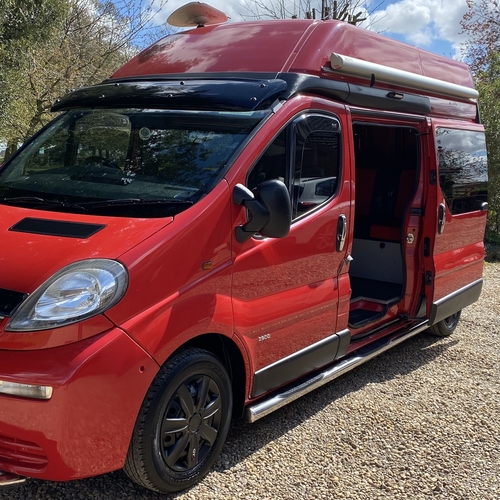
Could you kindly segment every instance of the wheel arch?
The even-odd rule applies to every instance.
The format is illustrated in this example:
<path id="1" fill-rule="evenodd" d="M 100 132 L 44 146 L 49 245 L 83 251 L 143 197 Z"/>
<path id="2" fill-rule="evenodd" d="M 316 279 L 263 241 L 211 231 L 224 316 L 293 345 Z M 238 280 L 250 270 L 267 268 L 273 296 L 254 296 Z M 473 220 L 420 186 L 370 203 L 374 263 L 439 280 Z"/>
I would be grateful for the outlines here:
<path id="1" fill-rule="evenodd" d="M 176 352 L 189 348 L 200 348 L 218 357 L 226 369 L 230 378 L 233 396 L 233 416 L 239 418 L 243 416 L 245 400 L 246 377 L 245 362 L 243 355 L 235 342 L 226 336 L 220 334 L 210 333 L 193 338 L 178 348 Z"/>

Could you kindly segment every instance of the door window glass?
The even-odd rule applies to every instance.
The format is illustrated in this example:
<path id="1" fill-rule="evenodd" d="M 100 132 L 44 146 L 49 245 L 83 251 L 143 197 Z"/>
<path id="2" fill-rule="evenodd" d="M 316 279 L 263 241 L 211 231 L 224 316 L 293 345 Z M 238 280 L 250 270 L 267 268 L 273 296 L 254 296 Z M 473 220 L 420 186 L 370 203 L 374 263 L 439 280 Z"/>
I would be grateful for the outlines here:
<path id="1" fill-rule="evenodd" d="M 340 162 L 340 126 L 338 120 L 322 115 L 305 115 L 296 120 L 279 134 L 249 173 L 247 186 L 254 191 L 261 182 L 272 179 L 282 180 L 288 187 L 292 203 L 292 218 L 295 219 L 312 211 L 324 203 L 335 194 L 339 176 Z"/>
<path id="2" fill-rule="evenodd" d="M 485 140 L 483 132 L 443 128 L 436 128 L 439 177 L 439 183 L 449 209 L 452 214 L 459 214 L 481 209 L 481 205 L 487 201 L 487 165 Z"/>

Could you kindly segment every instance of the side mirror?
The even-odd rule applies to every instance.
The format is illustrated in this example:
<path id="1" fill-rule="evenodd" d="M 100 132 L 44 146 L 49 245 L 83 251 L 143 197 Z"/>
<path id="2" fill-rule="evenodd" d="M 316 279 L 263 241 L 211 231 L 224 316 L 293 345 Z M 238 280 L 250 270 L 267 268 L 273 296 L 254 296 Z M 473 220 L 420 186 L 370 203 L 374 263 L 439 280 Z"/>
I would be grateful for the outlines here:
<path id="1" fill-rule="evenodd" d="M 238 242 L 242 243 L 251 238 L 254 234 L 259 233 L 264 237 L 281 238 L 287 236 L 289 232 L 291 224 L 291 202 L 288 190 L 283 182 L 276 180 L 269 180 L 260 184 L 256 191 L 255 195 L 247 188 L 240 184 L 236 185 L 233 192 L 233 201 L 238 205 L 244 206 L 250 213 L 250 220 L 245 224 L 236 228 L 236 238 Z"/>

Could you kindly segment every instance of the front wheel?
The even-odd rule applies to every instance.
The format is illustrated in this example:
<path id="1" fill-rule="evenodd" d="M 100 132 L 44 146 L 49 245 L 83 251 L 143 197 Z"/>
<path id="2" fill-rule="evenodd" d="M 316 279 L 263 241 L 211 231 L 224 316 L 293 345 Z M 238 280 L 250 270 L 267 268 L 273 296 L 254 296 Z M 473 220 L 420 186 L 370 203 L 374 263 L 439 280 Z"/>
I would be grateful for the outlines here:
<path id="1" fill-rule="evenodd" d="M 435 336 L 442 337 L 446 337 L 451 335 L 455 330 L 458 324 L 461 315 L 461 311 L 458 312 L 448 317 L 437 323 L 429 328 L 429 333 Z"/>
<path id="2" fill-rule="evenodd" d="M 188 349 L 173 356 L 160 370 L 145 398 L 136 423 L 124 468 L 127 475 L 138 484 L 154 491 L 165 493 L 173 493 L 192 486 L 206 475 L 219 455 L 228 432 L 232 409 L 232 393 L 228 375 L 223 365 L 215 356 L 201 349 Z"/>

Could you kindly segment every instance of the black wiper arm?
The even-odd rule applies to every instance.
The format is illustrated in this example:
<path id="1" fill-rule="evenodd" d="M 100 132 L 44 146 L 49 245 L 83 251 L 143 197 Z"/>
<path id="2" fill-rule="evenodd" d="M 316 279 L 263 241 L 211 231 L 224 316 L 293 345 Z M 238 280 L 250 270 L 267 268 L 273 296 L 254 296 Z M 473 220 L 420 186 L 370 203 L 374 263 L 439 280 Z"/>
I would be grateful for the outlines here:
<path id="1" fill-rule="evenodd" d="M 32 205 L 55 205 L 57 206 L 66 205 L 66 203 L 62 201 L 58 200 L 48 200 L 40 197 L 30 196 L 24 196 L 20 197 L 10 197 L 1 199 L 2 202 L 9 203 L 26 203 Z"/>
<path id="2" fill-rule="evenodd" d="M 81 203 L 78 205 L 86 208 L 93 207 L 119 206 L 121 205 L 125 206 L 136 205 L 152 205 L 183 206 L 189 206 L 194 205 L 192 201 L 181 200 L 163 199 L 152 199 L 130 198 L 126 198 L 122 199 L 114 199 L 95 201 Z"/>
<path id="3" fill-rule="evenodd" d="M 26 196 L 22 197 L 0 198 L 0 203 L 11 204 L 21 206 L 28 206 L 42 209 L 47 209 L 55 211 L 71 211 L 76 210 L 79 212 L 105 215 L 113 212 L 114 215 L 141 216 L 141 214 L 148 217 L 169 216 L 173 216 L 193 205 L 194 201 L 171 199 L 150 199 L 134 198 L 112 199 L 97 200 L 77 203 L 73 204 L 58 200 L 50 200 L 34 196 Z"/>

